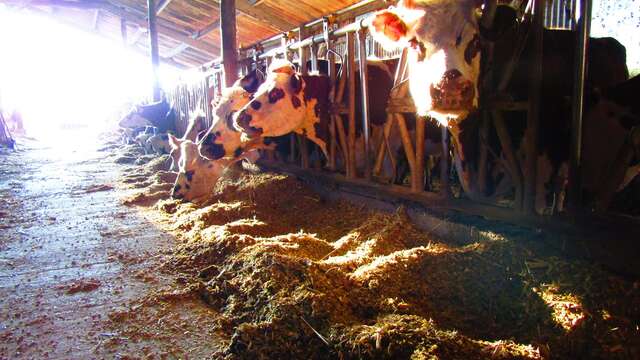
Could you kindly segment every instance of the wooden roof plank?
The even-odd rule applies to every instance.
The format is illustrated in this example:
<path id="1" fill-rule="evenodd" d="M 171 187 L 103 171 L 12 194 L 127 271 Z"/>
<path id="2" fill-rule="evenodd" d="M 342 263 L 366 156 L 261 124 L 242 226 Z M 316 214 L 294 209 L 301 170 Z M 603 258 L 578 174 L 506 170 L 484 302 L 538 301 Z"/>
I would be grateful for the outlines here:
<path id="1" fill-rule="evenodd" d="M 158 28 L 159 32 L 166 36 L 186 44 L 211 56 L 217 56 L 219 53 L 219 47 L 199 41 L 166 26 L 158 24 Z M 146 22 L 144 18 L 116 6 L 110 4 L 104 6 L 103 10 L 110 12 L 115 15 L 121 17 L 142 27 L 146 27 Z"/>

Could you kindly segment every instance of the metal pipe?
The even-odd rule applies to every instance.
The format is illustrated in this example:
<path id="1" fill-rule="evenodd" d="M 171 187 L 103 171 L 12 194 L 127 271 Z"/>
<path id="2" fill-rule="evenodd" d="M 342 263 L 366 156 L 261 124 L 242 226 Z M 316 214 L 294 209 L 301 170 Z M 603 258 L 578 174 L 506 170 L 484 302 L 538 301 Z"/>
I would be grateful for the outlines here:
<path id="1" fill-rule="evenodd" d="M 365 18 L 353 23 L 329 32 L 329 36 L 337 37 L 356 32 L 362 29 L 367 29 L 368 18 Z M 318 44 L 326 41 L 325 33 L 314 35 L 299 41 L 287 44 L 286 47 L 289 50 L 297 50 L 300 48 L 314 44 Z M 258 56 L 261 59 L 274 56 L 278 53 L 283 52 L 282 48 L 274 48 Z"/>
<path id="2" fill-rule="evenodd" d="M 575 209 L 580 206 L 581 200 L 581 186 L 580 175 L 582 144 L 582 136 L 584 105 L 584 89 L 586 70 L 586 66 L 592 7 L 592 0 L 580 0 L 580 16 L 577 20 L 576 43 L 574 83 L 572 109 L 571 146 L 569 173 L 569 209 Z M 574 9 L 574 19 L 577 15 L 577 9 Z"/>
<path id="3" fill-rule="evenodd" d="M 364 158 L 365 162 L 364 175 L 365 179 L 371 179 L 370 148 L 370 114 L 369 93 L 366 50 L 366 29 L 361 29 L 357 32 L 358 38 L 358 57 L 361 87 L 362 109 L 362 124 L 363 128 L 362 132 L 364 143 Z"/>

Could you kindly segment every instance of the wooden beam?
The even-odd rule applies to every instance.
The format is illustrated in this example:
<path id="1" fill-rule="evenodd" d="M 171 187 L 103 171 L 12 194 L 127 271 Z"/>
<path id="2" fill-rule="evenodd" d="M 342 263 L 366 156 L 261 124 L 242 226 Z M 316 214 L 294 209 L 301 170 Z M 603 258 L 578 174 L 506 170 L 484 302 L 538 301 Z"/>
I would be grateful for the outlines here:
<path id="1" fill-rule="evenodd" d="M 291 29 L 296 26 L 296 25 L 287 21 L 283 19 L 282 15 L 274 13 L 274 12 L 268 9 L 262 8 L 258 9 L 252 5 L 246 0 L 236 0 L 236 9 L 243 14 L 253 18 L 270 26 L 280 31 L 287 31 Z M 219 0 L 214 0 L 218 3 L 222 2 Z"/>
<path id="2" fill-rule="evenodd" d="M 198 30 L 192 34 L 192 38 L 198 40 L 202 38 L 211 32 L 219 28 L 220 24 L 220 19 L 218 19 L 211 22 L 199 30 Z"/>
<path id="3" fill-rule="evenodd" d="M 173 0 L 160 0 L 157 5 L 156 10 L 156 15 L 160 14 L 171 2 Z"/>
<path id="4" fill-rule="evenodd" d="M 132 46 L 136 44 L 141 37 L 146 33 L 147 33 L 147 29 L 143 27 L 138 26 L 138 27 L 135 33 L 128 40 L 127 44 L 128 46 Z"/>
<path id="5" fill-rule="evenodd" d="M 36 7 L 29 7 L 30 11 L 46 16 L 64 25 L 73 27 L 78 28 L 82 31 L 89 33 L 90 31 L 89 29 L 81 27 L 77 24 L 70 21 L 65 21 L 61 19 L 63 18 L 53 16 L 49 13 L 41 10 Z M 182 63 L 169 59 L 161 58 L 162 62 L 180 69 L 186 69 L 193 65 L 186 65 Z M 137 47 L 132 47 L 132 50 L 144 56 L 148 56 L 148 53 L 144 50 Z M 102 37 L 109 40 L 113 40 L 114 39 L 102 33 L 97 33 L 97 35 Z M 144 33 L 147 31 L 143 29 L 140 33 Z M 96 35 L 94 32 L 93 35 Z"/>
<path id="6" fill-rule="evenodd" d="M 156 23 L 155 0 L 147 0 L 148 18 L 149 39 L 152 70 L 153 76 L 153 101 L 161 101 L 161 95 L 158 72 L 159 60 L 158 37 Z"/>
<path id="7" fill-rule="evenodd" d="M 164 55 L 165 58 L 172 58 L 178 55 L 188 48 L 190 47 L 186 44 L 182 43 L 177 46 Z"/>
<path id="8" fill-rule="evenodd" d="M 159 33 L 180 42 L 187 44 L 191 47 L 204 53 L 210 56 L 217 56 L 221 50 L 217 46 L 194 39 L 190 36 L 168 27 L 161 24 L 157 24 L 157 28 Z M 135 13 L 124 9 L 118 6 L 109 3 L 109 4 L 104 5 L 102 9 L 122 18 L 124 18 L 128 21 L 142 27 L 148 27 L 145 20 L 146 16 Z"/>
<path id="9" fill-rule="evenodd" d="M 228 87 L 232 85 L 237 79 L 237 71 L 238 53 L 236 39 L 237 30 L 236 29 L 236 0 L 222 0 L 220 3 L 220 27 L 223 65 L 225 77 L 225 86 Z"/>
<path id="10" fill-rule="evenodd" d="M 85 0 L 81 1 L 59 0 L 39 0 L 21 1 L 9 0 L 5 2 L 10 5 L 15 5 L 22 6 L 26 5 L 40 7 L 38 6 L 57 7 L 61 7 L 83 9 L 99 9 L 107 2 L 103 0 Z"/>

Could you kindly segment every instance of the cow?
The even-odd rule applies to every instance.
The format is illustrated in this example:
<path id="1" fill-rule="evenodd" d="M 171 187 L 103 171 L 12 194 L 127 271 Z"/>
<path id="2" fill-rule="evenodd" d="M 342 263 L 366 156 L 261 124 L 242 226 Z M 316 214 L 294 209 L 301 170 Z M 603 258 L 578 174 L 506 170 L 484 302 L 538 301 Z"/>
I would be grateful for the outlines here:
<path id="1" fill-rule="evenodd" d="M 150 137 L 146 142 L 146 147 L 152 151 L 157 154 L 170 154 L 172 148 L 169 142 L 169 135 L 174 136 L 169 133 L 163 133 L 161 134 L 156 134 Z"/>
<path id="2" fill-rule="evenodd" d="M 153 126 L 145 126 L 143 130 L 138 133 L 135 137 L 134 141 L 140 146 L 144 149 L 145 153 L 151 153 L 152 149 L 150 144 L 146 143 L 150 138 L 158 133 L 158 129 Z"/>
<path id="3" fill-rule="evenodd" d="M 198 144 L 199 152 L 202 157 L 211 160 L 215 160 L 225 158 L 237 158 L 248 149 L 244 149 L 244 144 L 241 138 L 241 132 L 234 127 L 232 118 L 234 114 L 245 106 L 251 100 L 251 96 L 255 93 L 262 82 L 263 78 L 260 72 L 254 70 L 239 80 L 232 86 L 224 90 L 222 94 L 213 104 L 213 124 L 204 134 Z"/>
<path id="4" fill-rule="evenodd" d="M 180 141 L 189 140 L 196 143 L 200 142 L 207 129 L 206 124 L 206 117 L 203 111 L 199 110 L 196 110 L 189 119 L 189 122 L 184 134 L 180 139 L 171 134 L 167 134 L 167 139 L 162 139 L 162 142 L 158 142 L 158 145 L 164 147 L 167 153 L 169 153 L 172 160 L 170 167 L 170 171 L 178 171 L 178 163 L 181 156 Z"/>
<path id="5" fill-rule="evenodd" d="M 287 61 L 275 61 L 271 65 L 264 83 L 259 87 L 251 100 L 239 111 L 233 117 L 233 124 L 236 129 L 243 132 L 247 139 L 257 141 L 263 137 L 277 137 L 293 132 L 303 135 L 320 147 L 323 153 L 327 155 L 328 128 L 330 112 L 328 98 L 330 87 L 329 77 L 322 75 L 302 75 L 296 71 L 295 65 Z"/>
<path id="6" fill-rule="evenodd" d="M 449 128 L 455 152 L 454 164 L 464 193 L 472 199 L 482 197 L 474 179 L 477 167 L 479 116 L 470 116 L 476 110 L 478 98 L 478 80 L 480 56 L 480 27 L 474 14 L 480 1 L 402 0 L 397 7 L 378 12 L 371 21 L 370 30 L 375 38 L 385 44 L 399 45 L 411 48 L 409 59 L 409 80 L 411 93 L 419 115 L 429 115 Z M 570 32 L 545 30 L 542 91 L 539 141 L 538 146 L 536 184 L 537 191 L 536 212 L 542 213 L 546 203 L 545 194 L 550 183 L 567 183 L 559 178 L 566 177 L 570 123 L 570 106 L 567 100 L 572 95 L 574 35 Z M 587 88 L 608 86 L 625 80 L 628 75 L 625 63 L 625 48 L 612 38 L 602 39 L 590 39 L 590 49 Z M 513 100 L 526 100 L 528 96 L 529 67 L 526 63 L 533 49 L 531 35 L 525 44 L 521 60 L 506 91 Z M 511 31 L 496 41 L 493 62 L 495 79 L 488 79 L 494 88 L 513 53 L 516 31 Z M 523 149 L 526 118 L 513 112 L 505 122 L 517 148 Z M 523 160 L 524 151 L 519 151 Z M 533 175 L 524 173 L 525 177 Z"/>
<path id="7" fill-rule="evenodd" d="M 384 46 L 394 48 L 401 46 L 412 48 L 408 53 L 409 88 L 419 116 L 429 116 L 437 120 L 444 126 L 448 126 L 451 132 L 454 147 L 459 148 L 459 124 L 472 112 L 477 108 L 478 100 L 477 84 L 480 71 L 480 38 L 478 21 L 476 13 L 481 2 L 472 0 L 454 0 L 450 1 L 438 0 L 401 0 L 397 6 L 377 12 L 373 17 L 369 26 L 372 36 Z M 463 191 L 468 194 L 472 193 L 470 174 L 462 169 L 461 163 L 465 161 L 465 154 L 458 151 L 456 166 Z"/>
<path id="8" fill-rule="evenodd" d="M 199 154 L 198 145 L 190 140 L 185 140 L 179 143 L 181 155 L 178 166 L 178 175 L 174 186 L 171 192 L 171 197 L 175 199 L 179 199 L 187 201 L 192 201 L 202 199 L 209 195 L 217 181 L 226 167 L 230 164 L 228 160 L 222 159 L 213 161 L 205 158 Z"/>
<path id="9" fill-rule="evenodd" d="M 616 183 L 616 191 L 621 191 L 631 183 L 640 173 L 640 104 L 637 97 L 640 92 L 640 75 L 629 80 L 602 90 L 597 90 L 590 99 L 583 123 L 583 144 L 581 168 L 581 183 L 584 194 L 584 199 L 596 207 L 605 207 L 609 204 L 601 204 L 597 202 L 609 200 L 599 198 L 605 185 L 610 181 L 610 177 L 616 177 L 616 168 L 621 166 L 624 170 L 624 174 L 613 179 Z M 627 143 L 631 145 L 633 155 L 628 163 L 619 163 L 624 159 L 620 159 L 619 155 Z"/>
<path id="10" fill-rule="evenodd" d="M 161 101 L 145 105 L 137 105 L 126 115 L 120 120 L 119 125 L 122 128 L 130 128 L 128 129 L 138 128 L 146 126 L 153 126 L 157 128 L 159 133 L 176 132 L 176 114 L 174 109 L 169 104 L 164 97 Z"/>

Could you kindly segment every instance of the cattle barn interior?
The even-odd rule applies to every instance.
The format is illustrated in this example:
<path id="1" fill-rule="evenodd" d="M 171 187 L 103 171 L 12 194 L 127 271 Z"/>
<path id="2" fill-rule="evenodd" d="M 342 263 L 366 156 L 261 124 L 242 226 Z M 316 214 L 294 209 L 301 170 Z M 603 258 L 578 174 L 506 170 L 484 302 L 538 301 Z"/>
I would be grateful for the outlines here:
<path id="1" fill-rule="evenodd" d="M 208 359 L 640 359 L 640 86 L 639 1 L 571 0 L 297 0 L 4 0 L 0 2 L 0 272 L 0 359 Z"/>

